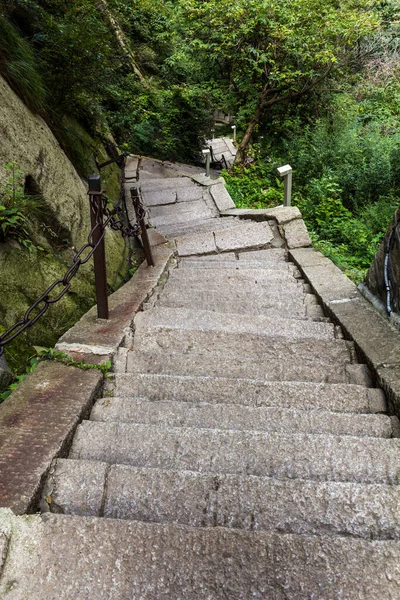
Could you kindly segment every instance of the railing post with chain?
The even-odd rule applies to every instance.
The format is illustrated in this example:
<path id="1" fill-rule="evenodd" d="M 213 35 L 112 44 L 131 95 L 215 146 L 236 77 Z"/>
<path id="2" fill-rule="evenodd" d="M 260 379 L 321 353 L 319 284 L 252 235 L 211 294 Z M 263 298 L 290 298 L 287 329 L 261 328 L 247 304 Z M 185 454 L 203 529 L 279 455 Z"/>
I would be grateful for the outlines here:
<path id="1" fill-rule="evenodd" d="M 147 230 L 143 211 L 140 208 L 141 204 L 137 188 L 133 187 L 130 190 L 132 202 L 135 210 L 137 222 L 140 226 L 140 230 L 143 247 L 148 266 L 154 266 L 154 260 L 152 254 L 150 243 Z"/>
<path id="2" fill-rule="evenodd" d="M 100 242 L 94 253 L 94 262 L 97 308 L 98 319 L 108 319 L 109 315 L 105 255 L 104 237 Z M 93 244 L 96 245 L 103 233 L 103 218 L 102 197 L 101 180 L 99 175 L 93 175 L 88 177 L 89 187 L 89 195 L 90 203 L 91 221 L 93 232 Z"/>

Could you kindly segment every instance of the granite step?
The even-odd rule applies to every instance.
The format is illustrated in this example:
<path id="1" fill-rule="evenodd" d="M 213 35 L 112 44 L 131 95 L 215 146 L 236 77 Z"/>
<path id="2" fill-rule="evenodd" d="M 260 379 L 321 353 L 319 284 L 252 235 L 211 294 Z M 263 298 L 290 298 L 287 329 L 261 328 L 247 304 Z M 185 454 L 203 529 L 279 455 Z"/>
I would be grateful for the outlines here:
<path id="1" fill-rule="evenodd" d="M 204 376 L 257 379 L 263 381 L 304 381 L 326 383 L 354 383 L 353 379 L 354 369 L 362 369 L 364 365 L 354 365 L 349 362 L 336 363 L 315 355 L 299 356 L 284 350 L 277 356 L 270 356 L 266 357 L 258 355 L 247 356 L 233 353 L 223 355 L 207 350 L 191 351 L 187 353 L 161 349 L 147 351 L 135 350 L 127 352 L 126 372 L 131 373 L 149 373 L 188 376 Z"/>
<path id="2" fill-rule="evenodd" d="M 194 273 L 197 269 L 200 273 L 206 270 L 222 270 L 231 269 L 236 271 L 245 272 L 249 269 L 255 270 L 268 268 L 268 270 L 279 270 L 285 272 L 297 273 L 297 269 L 295 265 L 282 260 L 280 261 L 251 260 L 242 261 L 234 258 L 230 260 L 222 254 L 210 255 L 202 257 L 187 257 L 182 258 L 178 266 L 178 270 L 183 270 L 192 272 Z M 208 260 L 209 256 L 218 259 Z M 192 258 L 196 258 L 196 261 L 188 261 Z"/>
<path id="3" fill-rule="evenodd" d="M 173 212 L 157 217 L 150 215 L 149 219 L 152 225 L 158 229 L 162 234 L 163 232 L 162 225 L 175 224 L 190 223 L 194 220 L 212 219 L 212 213 L 203 202 L 204 206 L 195 210 L 189 211 L 180 211 L 175 214 Z M 175 206 L 186 206 L 193 203 L 183 203 Z"/>
<path id="4" fill-rule="evenodd" d="M 333 324 L 286 318 L 272 318 L 262 315 L 246 315 L 235 313 L 218 313 L 208 310 L 186 309 L 179 309 L 158 306 L 136 314 L 134 321 L 135 327 L 158 330 L 165 328 L 189 331 L 222 332 L 237 334 L 255 334 L 259 336 L 278 337 L 297 339 L 308 339 L 331 340 L 335 339 L 335 329 Z"/>
<path id="5" fill-rule="evenodd" d="M 186 256 L 203 254 L 215 252 L 222 252 L 243 249 L 263 248 L 272 242 L 274 238 L 273 231 L 267 222 L 242 222 L 229 229 L 219 229 L 214 232 L 207 232 L 193 236 L 186 236 L 183 238 L 178 238 L 176 242 L 179 256 Z"/>
<path id="6" fill-rule="evenodd" d="M 285 434 L 281 432 L 263 432 L 159 426 L 144 424 L 83 421 L 78 427 L 72 445 L 69 458 L 75 460 L 101 461 L 110 465 L 123 464 L 139 467 L 158 468 L 169 470 L 187 470 L 202 472 L 232 473 L 270 477 L 282 480 L 291 479 L 368 483 L 380 483 L 390 485 L 398 485 L 400 481 L 400 439 L 310 434 Z"/>
<path id="7" fill-rule="evenodd" d="M 268 598 L 279 600 L 307 598 L 343 598 L 354 600 L 376 599 L 387 600 L 398 597 L 400 573 L 400 543 L 391 540 L 371 541 L 345 536 L 284 534 L 223 528 L 219 527 L 198 529 L 176 524 L 163 524 L 57 515 L 15 517 L 9 511 L 2 515 L 2 525 L 9 539 L 7 559 L 4 563 L 0 585 L 0 597 L 10 600 L 24 599 L 35 600 L 68 600 L 80 598 L 87 600 L 117 600 L 132 598 L 147 600 L 190 598 L 190 600 Z"/>
<path id="8" fill-rule="evenodd" d="M 235 361 L 240 357 L 245 357 L 251 360 L 260 358 L 269 363 L 279 361 L 290 363 L 330 364 L 334 363 L 342 365 L 354 362 L 355 353 L 353 344 L 344 340 L 288 339 L 269 337 L 261 337 L 257 335 L 244 333 L 236 334 L 232 333 L 192 331 L 166 328 L 156 331 L 152 328 L 148 329 L 141 324 L 139 317 L 135 321 L 135 331 L 133 349 L 137 352 L 155 352 L 159 351 L 177 353 L 181 353 L 186 356 L 201 355 L 212 355 L 214 360 L 220 355 Z"/>
<path id="9" fill-rule="evenodd" d="M 279 532 L 283 534 L 326 535 L 349 535 L 365 539 L 400 540 L 400 487 L 381 484 L 369 484 L 291 480 L 284 481 L 249 475 L 227 474 L 140 468 L 124 465 L 109 466 L 103 462 L 57 459 L 46 487 L 51 494 L 50 511 L 79 516 L 102 516 L 106 518 L 159 523 L 175 523 L 201 528 L 225 527 L 255 531 Z"/>
<path id="10" fill-rule="evenodd" d="M 166 205 L 150 207 L 149 211 L 151 222 L 155 218 L 168 217 L 172 216 L 177 218 L 180 215 L 184 215 L 201 212 L 209 210 L 204 200 L 195 201 L 189 202 L 172 205 Z"/>
<path id="11" fill-rule="evenodd" d="M 195 219 L 184 224 L 177 225 L 173 223 L 168 225 L 160 225 L 159 230 L 165 235 L 170 238 L 184 237 L 186 235 L 195 235 L 199 233 L 203 233 L 209 231 L 215 231 L 219 229 L 230 229 L 234 225 L 238 223 L 238 219 L 231 217 L 222 219 L 222 218 Z"/>
<path id="12" fill-rule="evenodd" d="M 248 431 L 280 431 L 284 433 L 310 433 L 391 438 L 398 437 L 399 423 L 396 417 L 391 418 L 385 415 L 337 413 L 320 410 L 287 409 L 278 407 L 251 407 L 247 406 L 209 403 L 205 401 L 197 403 L 170 401 L 172 402 L 151 402 L 147 399 L 108 397 L 97 400 L 89 417 L 92 421 L 136 423 L 159 425 L 167 424 L 174 427 L 193 427 L 205 429 L 216 428 L 220 429 Z"/>
<path id="13" fill-rule="evenodd" d="M 226 377 L 205 377 L 147 374 L 117 374 L 115 378 L 115 396 L 120 397 L 145 397 L 150 401 L 171 401 L 200 403 L 205 401 L 215 404 L 232 404 L 253 407 L 268 407 L 295 408 L 305 410 L 323 410 L 348 413 L 381 413 L 387 410 L 385 395 L 381 389 L 365 387 L 361 384 L 331 384 L 308 382 L 275 382 L 247 379 L 230 379 Z"/>
<path id="14" fill-rule="evenodd" d="M 283 296 L 282 298 L 269 296 L 256 301 L 252 298 L 251 294 L 241 294 L 228 293 L 223 297 L 217 292 L 206 292 L 195 290 L 187 290 L 184 296 L 178 292 L 164 292 L 156 304 L 160 307 L 165 307 L 183 309 L 193 309 L 206 310 L 221 313 L 240 313 L 244 316 L 249 315 L 263 315 L 267 317 L 279 319 L 280 317 L 286 318 L 307 319 L 306 305 L 296 298 L 292 301 Z"/>
<path id="15" fill-rule="evenodd" d="M 294 266 L 289 263 L 280 263 L 266 267 L 258 267 L 254 268 L 250 265 L 240 266 L 237 260 L 233 267 L 223 264 L 216 273 L 207 268 L 196 266 L 195 267 L 189 266 L 182 268 L 171 269 L 169 277 L 169 281 L 188 281 L 193 280 L 205 283 L 213 282 L 217 284 L 229 280 L 233 280 L 238 285 L 242 283 L 245 287 L 249 282 L 269 284 L 271 288 L 283 283 L 299 283 L 293 274 Z M 211 260 L 209 264 L 214 264 Z"/>

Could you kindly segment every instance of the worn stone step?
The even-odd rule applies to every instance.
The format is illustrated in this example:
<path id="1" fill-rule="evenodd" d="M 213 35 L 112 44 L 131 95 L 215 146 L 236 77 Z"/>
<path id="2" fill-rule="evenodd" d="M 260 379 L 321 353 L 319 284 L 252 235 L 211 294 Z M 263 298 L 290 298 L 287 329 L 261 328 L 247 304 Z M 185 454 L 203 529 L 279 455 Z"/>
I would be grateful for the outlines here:
<path id="1" fill-rule="evenodd" d="M 164 292 L 157 302 L 157 306 L 162 307 L 185 309 L 193 309 L 206 310 L 221 313 L 230 313 L 234 312 L 244 315 L 262 315 L 272 318 L 288 318 L 307 319 L 306 305 L 297 298 L 293 300 L 288 300 L 284 295 L 280 298 L 268 296 L 256 301 L 250 295 L 242 294 L 242 298 L 239 293 L 229 293 L 222 297 L 218 292 L 204 292 L 200 290 L 189 290 L 183 295 L 179 292 Z"/>
<path id="2" fill-rule="evenodd" d="M 262 315 L 249 315 L 234 313 L 218 313 L 208 310 L 186 309 L 178 309 L 159 306 L 136 314 L 134 322 L 137 327 L 158 330 L 162 328 L 192 331 L 202 331 L 223 332 L 237 334 L 255 334 L 260 336 L 308 339 L 333 340 L 335 335 L 334 325 L 330 323 L 319 323 L 311 321 L 279 317 L 279 319 L 269 317 Z"/>
<path id="3" fill-rule="evenodd" d="M 239 251 L 237 255 L 239 261 L 260 261 L 269 263 L 275 261 L 287 260 L 287 251 L 281 248 L 271 248 L 266 250 L 246 251 Z"/>
<path id="4" fill-rule="evenodd" d="M 400 489 L 398 485 L 368 484 L 297 480 L 279 481 L 271 478 L 243 475 L 137 468 L 125 465 L 114 465 L 107 469 L 107 463 L 58 459 L 52 470 L 45 494 L 51 494 L 50 510 L 70 515 L 103 516 L 107 518 L 163 523 L 173 522 L 194 527 L 221 527 L 292 534 L 321 535 L 348 535 L 368 539 L 400 539 Z"/>
<path id="5" fill-rule="evenodd" d="M 266 406 L 307 410 L 320 409 L 337 412 L 354 413 L 378 413 L 387 411 L 385 395 L 381 389 L 370 388 L 354 384 L 331 384 L 307 382 L 269 382 L 247 379 L 231 379 L 224 377 L 203 377 L 149 374 L 140 373 L 136 374 L 115 374 L 115 395 L 122 397 L 146 397 L 150 401 L 160 401 L 207 402 L 219 404 L 232 404 L 256 407 Z"/>
<path id="6" fill-rule="evenodd" d="M 246 286 L 248 282 L 270 284 L 271 288 L 276 286 L 281 283 L 299 283 L 297 279 L 293 276 L 293 265 L 286 263 L 280 263 L 263 268 L 261 267 L 253 268 L 248 265 L 241 268 L 237 260 L 233 267 L 224 264 L 216 273 L 207 268 L 196 266 L 188 266 L 184 268 L 177 268 L 170 271 L 169 279 L 172 281 L 179 280 L 186 281 L 193 280 L 200 281 L 205 283 L 212 282 L 218 283 L 226 280 L 230 280 L 234 281 L 238 284 L 242 283 Z"/>
<path id="7" fill-rule="evenodd" d="M 201 212 L 209 210 L 207 206 L 203 200 L 199 200 L 195 201 L 173 205 L 159 206 L 150 207 L 149 211 L 150 215 L 150 219 L 173 216 L 177 217 L 182 214 L 188 214 Z"/>
<path id="8" fill-rule="evenodd" d="M 194 235 L 208 231 L 215 231 L 218 229 L 228 229 L 239 221 L 235 218 L 232 217 L 224 219 L 220 218 L 196 219 L 183 224 L 178 225 L 173 223 L 168 225 L 159 225 L 159 230 L 165 235 L 170 238 L 183 237 L 186 235 Z"/>
<path id="9" fill-rule="evenodd" d="M 238 302 L 242 301 L 253 300 L 255 304 L 260 301 L 264 302 L 269 299 L 277 299 L 281 302 L 287 299 L 288 304 L 292 304 L 298 306 L 302 306 L 306 301 L 307 296 L 304 291 L 303 285 L 294 279 L 291 281 L 278 281 L 277 285 L 272 285 L 264 280 L 259 282 L 246 278 L 242 281 L 240 277 L 222 278 L 218 282 L 218 277 L 202 278 L 198 281 L 195 277 L 190 277 L 186 280 L 182 278 L 170 277 L 164 288 L 163 295 L 167 296 L 170 294 L 179 294 L 184 298 L 191 295 L 196 294 L 216 296 L 225 301 L 232 298 L 232 294 Z M 216 276 L 215 271 L 211 275 Z M 315 300 L 311 303 L 315 304 Z"/>
<path id="10" fill-rule="evenodd" d="M 297 268 L 291 263 L 284 261 L 255 261 L 240 261 L 233 258 L 231 261 L 222 254 L 210 255 L 202 257 L 190 257 L 182 258 L 178 266 L 178 270 L 184 270 L 193 273 L 197 270 L 201 273 L 207 270 L 221 270 L 232 269 L 241 272 L 245 272 L 249 269 L 253 270 L 262 269 L 276 270 L 286 272 L 297 273 Z M 196 261 L 189 261 L 190 258 L 196 258 Z M 208 260 L 209 257 L 213 257 L 213 260 Z"/>
<path id="11" fill-rule="evenodd" d="M 396 417 L 391 418 L 385 415 L 378 415 L 338 413 L 319 410 L 288 409 L 275 407 L 252 407 L 237 405 L 209 403 L 205 401 L 200 403 L 178 402 L 150 402 L 146 399 L 109 397 L 98 400 L 92 410 L 90 419 L 95 421 L 110 422 L 128 422 L 158 425 L 167 424 L 176 427 L 184 427 L 209 428 L 263 431 L 281 431 L 285 433 L 327 433 L 333 435 L 346 435 L 390 438 L 397 437 L 398 422 Z M 391 419 L 396 419 L 395 424 Z"/>
<path id="12" fill-rule="evenodd" d="M 195 220 L 202 219 L 209 219 L 213 216 L 210 210 L 203 202 L 204 206 L 191 211 L 177 211 L 175 215 L 175 207 L 187 206 L 193 203 L 187 202 L 189 203 L 173 205 L 171 209 L 171 213 L 156 217 L 151 215 L 149 218 L 151 224 L 163 232 L 162 225 L 189 223 Z"/>
<path id="13" fill-rule="evenodd" d="M 291 362 L 317 364 L 335 363 L 341 365 L 353 362 L 354 350 L 352 344 L 344 340 L 288 339 L 269 337 L 261 337 L 256 334 L 243 333 L 207 332 L 165 328 L 157 330 L 143 326 L 139 316 L 135 320 L 135 333 L 133 346 L 134 350 L 146 352 L 160 351 L 178 353 L 186 355 L 212 355 L 215 360 L 220 355 L 235 361 L 239 357 L 245 357 L 251 360 L 260 358 L 267 362 L 283 361 L 286 365 Z"/>
<path id="14" fill-rule="evenodd" d="M 235 355 L 231 354 L 227 356 L 205 350 L 186 354 L 179 352 L 160 350 L 150 351 L 129 351 L 127 357 L 127 373 L 152 373 L 187 376 L 205 376 L 254 379 L 265 381 L 311 381 L 325 383 L 354 383 L 353 378 L 354 367 L 358 367 L 362 365 L 353 365 L 349 362 L 340 364 L 325 361 L 323 357 L 313 356 L 303 357 L 295 355 L 290 357 L 283 352 L 275 358 L 268 357 Z"/>
<path id="15" fill-rule="evenodd" d="M 218 251 L 220 252 L 231 251 L 239 249 L 249 248 L 265 247 L 273 241 L 274 237 L 273 231 L 267 222 L 239 222 L 236 226 L 229 229 L 219 229 L 214 232 L 207 232 L 193 236 L 189 236 L 177 239 L 177 248 L 179 256 L 185 256 L 209 253 Z"/>
<path id="16" fill-rule="evenodd" d="M 162 468 L 169 470 L 188 470 L 202 472 L 231 473 L 272 477 L 278 479 L 307 479 L 317 481 L 337 481 L 397 485 L 400 481 L 400 440 L 366 437 L 339 436 L 323 434 L 285 434 L 281 432 L 264 432 L 211 429 L 182 428 L 128 423 L 106 423 L 83 420 L 75 435 L 69 457 L 75 460 L 95 460 L 113 464 L 126 464 L 138 467 Z"/>
<path id="17" fill-rule="evenodd" d="M 195 528 L 174 524 L 163 524 L 57 515 L 15 517 L 10 511 L 0 519 L 9 539 L 7 559 L 4 564 L 0 584 L 0 597 L 5 599 L 54 600 L 68 600 L 81 598 L 87 600 L 116 600 L 136 598 L 150 600 L 187 598 L 191 600 L 269 598 L 276 600 L 308 598 L 327 598 L 359 600 L 373 599 L 386 600 L 397 598 L 400 575 L 400 544 L 394 540 L 372 541 L 342 536 L 284 534 L 223 528 Z"/>
<path id="18" fill-rule="evenodd" d="M 202 188 L 191 179 L 192 178 L 186 177 L 173 177 L 168 179 L 168 178 L 149 180 L 141 182 L 139 180 L 139 186 L 142 192 L 148 193 L 153 191 L 157 192 L 161 192 L 165 190 L 183 188 L 195 186 Z"/>

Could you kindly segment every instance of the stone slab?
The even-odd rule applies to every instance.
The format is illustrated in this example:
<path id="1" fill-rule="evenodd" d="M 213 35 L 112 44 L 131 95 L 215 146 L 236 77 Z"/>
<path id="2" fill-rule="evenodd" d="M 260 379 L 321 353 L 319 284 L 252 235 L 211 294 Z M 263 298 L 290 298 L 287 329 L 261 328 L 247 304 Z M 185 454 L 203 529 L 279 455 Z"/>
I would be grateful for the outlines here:
<path id="1" fill-rule="evenodd" d="M 216 252 L 216 247 L 213 232 L 209 232 L 176 239 L 176 244 L 179 256 L 188 256 Z"/>
<path id="2" fill-rule="evenodd" d="M 168 179 L 169 178 L 156 179 L 152 180 L 140 181 L 140 188 L 143 193 L 147 193 L 154 192 L 161 193 L 166 190 L 176 190 L 185 188 L 193 185 L 191 178 L 187 177 L 175 177 Z"/>
<path id="3" fill-rule="evenodd" d="M 141 324 L 140 320 L 135 320 L 135 334 L 133 344 L 135 350 L 148 352 L 162 350 L 167 354 L 171 352 L 181 352 L 186 355 L 201 353 L 209 353 L 215 356 L 222 355 L 226 358 L 231 357 L 233 361 L 239 356 L 262 358 L 266 361 L 273 361 L 277 358 L 289 362 L 308 361 L 323 364 L 324 362 L 342 364 L 352 362 L 351 351 L 348 343 L 343 340 L 296 339 L 261 336 L 256 334 L 208 331 L 160 328 L 147 328 L 145 324 Z"/>
<path id="4" fill-rule="evenodd" d="M 234 219 L 230 220 L 224 220 L 213 217 L 209 218 L 194 219 L 188 222 L 179 224 L 174 223 L 167 225 L 159 224 L 158 230 L 164 233 L 169 238 L 181 237 L 199 234 L 199 233 L 216 231 L 218 229 L 230 228 L 238 222 Z"/>
<path id="5" fill-rule="evenodd" d="M 219 211 L 222 212 L 231 208 L 236 207 L 226 188 L 224 184 L 219 185 L 211 186 L 210 191 L 211 195 Z"/>
<path id="6" fill-rule="evenodd" d="M 169 277 L 171 281 L 180 280 L 184 281 L 188 280 L 192 277 L 198 281 L 204 280 L 205 282 L 210 279 L 218 278 L 222 282 L 225 280 L 231 280 L 244 285 L 248 282 L 270 284 L 271 290 L 275 289 L 280 284 L 289 284 L 293 283 L 302 290 L 301 285 L 293 275 L 292 265 L 283 262 L 283 269 L 278 268 L 273 264 L 271 265 L 267 264 L 263 267 L 254 268 L 247 263 L 240 265 L 239 261 L 235 261 L 232 268 L 230 265 L 222 265 L 218 272 L 214 273 L 201 265 L 191 265 L 172 270 Z"/>
<path id="7" fill-rule="evenodd" d="M 154 351 L 132 351 L 128 353 L 127 372 L 132 373 L 151 373 L 171 375 L 241 378 L 247 378 L 268 381 L 305 381 L 325 383 L 351 383 L 351 371 L 347 372 L 347 364 L 336 364 L 328 363 L 317 357 L 291 357 L 283 351 L 272 360 L 257 356 L 248 357 L 241 355 L 227 356 L 198 351 L 185 354 L 178 352 L 168 352 L 168 360 L 165 360 L 166 355 L 164 350 Z"/>
<path id="8" fill-rule="evenodd" d="M 147 228 L 147 233 L 149 240 L 150 246 L 157 246 L 168 243 L 168 240 L 160 233 L 155 229 L 153 228 L 149 228 L 148 230 Z"/>
<path id="9" fill-rule="evenodd" d="M 174 427 L 192 427 L 206 429 L 214 429 L 218 424 L 218 429 L 250 430 L 259 431 L 280 431 L 286 434 L 295 433 L 310 433 L 378 437 L 387 438 L 398 437 L 390 417 L 382 415 L 338 413 L 320 410 L 287 409 L 275 407 L 251 407 L 247 406 L 209 403 L 205 400 L 200 403 L 178 402 L 151 402 L 146 399 L 107 397 L 97 401 L 89 417 L 92 421 L 113 422 L 128 422 L 158 425 L 167 424 Z M 57 463 L 65 478 L 62 460 Z M 96 482 L 97 469 L 93 474 Z M 56 485 L 57 495 L 61 491 Z M 79 473 L 75 479 L 79 479 Z"/>
<path id="10" fill-rule="evenodd" d="M 253 260 L 265 262 L 277 262 L 286 261 L 286 250 L 279 248 L 271 248 L 271 249 L 239 252 L 238 257 L 239 261 L 253 261 Z"/>
<path id="11" fill-rule="evenodd" d="M 136 329 L 144 328 L 148 330 L 162 328 L 192 331 L 211 331 L 241 334 L 246 333 L 255 334 L 259 336 L 267 336 L 297 339 L 309 339 L 334 340 L 334 324 L 283 318 L 277 319 L 260 315 L 246 315 L 234 313 L 225 313 L 217 314 L 212 311 L 193 309 L 183 309 L 179 310 L 165 307 L 156 307 L 156 308 L 137 313 L 135 320 Z"/>
<path id="12" fill-rule="evenodd" d="M 243 223 L 240 227 L 233 228 L 230 230 L 219 230 L 215 232 L 215 238 L 217 249 L 220 251 L 229 251 L 247 248 L 267 246 L 274 238 L 273 232 L 267 223 L 251 223 L 247 224 Z"/>
<path id="13" fill-rule="evenodd" d="M 192 183 L 190 186 L 177 189 L 177 202 L 189 202 L 199 200 L 203 197 L 204 190 L 202 186 Z"/>
<path id="14" fill-rule="evenodd" d="M 160 468 L 171 470 L 189 470 L 200 472 L 232 473 L 270 477 L 282 480 L 295 479 L 398 485 L 400 474 L 400 440 L 396 438 L 391 439 L 311 434 L 284 434 L 280 432 L 264 432 L 173 427 L 124 423 L 107 423 L 83 421 L 77 430 L 69 457 L 74 460 L 88 460 L 106 462 L 111 465 L 125 464 L 137 467 Z"/>
<path id="15" fill-rule="evenodd" d="M 188 272 L 189 269 L 197 268 L 204 269 L 211 269 L 215 270 L 231 268 L 237 271 L 244 271 L 247 269 L 263 269 L 267 268 L 271 270 L 277 270 L 291 272 L 292 274 L 297 273 L 297 268 L 291 263 L 283 261 L 269 261 L 261 260 L 257 261 L 243 260 L 236 260 L 235 256 L 229 252 L 227 253 L 219 253 L 214 255 L 185 257 L 178 265 L 180 269 L 184 268 Z M 186 258 L 198 259 L 190 263 L 188 262 L 184 262 Z M 229 262 L 225 256 L 232 257 Z M 209 260 L 212 256 L 213 260 Z"/>
<path id="16" fill-rule="evenodd" d="M 195 527 L 219 527 L 243 529 L 250 531 L 267 531 L 285 534 L 356 536 L 365 539 L 400 540 L 400 490 L 398 486 L 350 483 L 294 481 L 280 481 L 262 477 L 218 474 L 201 474 L 188 471 L 176 472 L 157 469 L 142 469 L 117 465 L 110 468 L 105 503 L 105 517 L 162 523 L 172 522 Z M 65 513 L 74 514 L 67 499 Z"/>
<path id="17" fill-rule="evenodd" d="M 289 249 L 293 249 L 303 247 L 307 247 L 312 245 L 305 223 L 302 219 L 297 219 L 287 222 L 282 225 L 287 246 Z"/>
<path id="18" fill-rule="evenodd" d="M 173 213 L 155 217 L 150 216 L 150 221 L 153 226 L 158 228 L 162 233 L 164 230 L 163 226 L 172 225 L 179 228 L 182 224 L 191 223 L 194 221 L 211 219 L 213 217 L 212 213 L 205 203 L 204 203 L 203 207 L 199 208 L 195 211 L 180 211 L 175 214 Z M 191 203 L 180 203 L 175 206 L 185 206 Z"/>
<path id="19" fill-rule="evenodd" d="M 79 320 L 77 324 L 65 333 L 59 340 L 58 345 L 73 346 L 73 351 L 79 353 L 79 349 L 103 347 L 106 353 L 112 355 L 121 344 L 125 336 L 125 329 L 131 325 L 134 315 L 142 306 L 152 293 L 165 270 L 169 261 L 173 254 L 172 250 L 162 244 L 152 249 L 155 267 L 148 267 L 146 261 L 142 264 L 130 280 L 121 288 L 109 297 L 110 318 L 106 321 L 97 319 L 97 307 L 94 307 Z"/>
<path id="20" fill-rule="evenodd" d="M 165 598 L 189 598 L 193 600 L 237 598 L 273 598 L 277 600 L 292 598 L 350 598 L 354 600 L 373 599 L 388 600 L 398 597 L 400 574 L 400 545 L 394 541 L 370 541 L 340 536 L 306 536 L 220 528 L 200 529 L 174 524 L 156 524 L 58 515 L 19 517 L 8 515 L 12 536 L 11 550 L 0 581 L 0 596 L 7 600 L 43 600 L 69 600 L 74 597 L 89 600 L 120 600 L 124 598 L 139 598 L 146 600 Z"/>
<path id="21" fill-rule="evenodd" d="M 291 221 L 295 219 L 301 219 L 302 217 L 298 207 L 287 207 L 281 206 L 268 209 L 240 209 L 234 208 L 224 211 L 222 217 L 236 216 L 242 218 L 246 218 L 253 219 L 257 221 L 264 220 L 276 220 L 280 225 Z"/>
<path id="22" fill-rule="evenodd" d="M 360 384 L 329 384 L 310 382 L 269 382 L 244 378 L 234 379 L 223 377 L 205 377 L 146 374 L 115 374 L 115 395 L 123 397 L 145 397 L 152 401 L 177 401 L 194 402 L 209 401 L 226 404 L 239 404 L 247 406 L 279 406 L 283 408 L 300 408 L 304 410 L 322 409 L 337 412 L 374 413 L 383 413 L 388 410 L 385 395 L 380 388 L 368 388 Z"/>
<path id="23" fill-rule="evenodd" d="M 153 219 L 163 217 L 178 217 L 182 215 L 202 213 L 205 213 L 205 216 L 210 216 L 211 214 L 204 201 L 202 200 L 188 202 L 175 204 L 174 205 L 158 206 L 151 207 L 149 210 L 150 214 L 150 218 L 153 222 Z"/>
<path id="24" fill-rule="evenodd" d="M 55 513 L 80 515 L 81 516 L 100 516 L 103 508 L 103 499 L 108 465 L 100 462 L 82 461 L 73 461 L 65 459 L 57 459 L 53 464 L 43 492 L 42 507 L 47 507 L 47 511 Z"/>
<path id="25" fill-rule="evenodd" d="M 175 293 L 166 291 L 158 302 L 158 306 L 183 309 L 190 309 L 207 310 L 219 313 L 231 313 L 235 311 L 237 314 L 262 316 L 279 318 L 300 319 L 304 319 L 307 317 L 305 304 L 299 304 L 299 302 L 289 302 L 284 296 L 264 297 L 255 301 L 250 294 L 229 294 L 229 290 L 221 299 L 221 294 L 216 291 L 204 292 L 197 290 L 187 290 L 183 296 L 180 292 Z"/>
<path id="26" fill-rule="evenodd" d="M 312 249 L 307 250 L 290 250 L 290 256 L 310 283 L 313 289 L 325 306 L 330 302 L 343 301 L 355 298 L 361 298 L 356 286 L 341 270 L 328 259 L 317 253 Z"/>
<path id="27" fill-rule="evenodd" d="M 79 422 L 89 411 L 102 386 L 102 376 L 98 370 L 85 371 L 53 362 L 44 362 L 39 364 L 35 371 L 27 377 L 0 407 L 0 506 L 12 508 L 14 512 L 21 514 L 35 508 L 44 479 L 54 458 L 63 454 Z"/>
<path id="28" fill-rule="evenodd" d="M 175 189 L 167 189 L 159 191 L 144 191 L 142 188 L 142 194 L 143 204 L 147 207 L 153 207 L 173 204 L 177 202 L 177 193 Z"/>

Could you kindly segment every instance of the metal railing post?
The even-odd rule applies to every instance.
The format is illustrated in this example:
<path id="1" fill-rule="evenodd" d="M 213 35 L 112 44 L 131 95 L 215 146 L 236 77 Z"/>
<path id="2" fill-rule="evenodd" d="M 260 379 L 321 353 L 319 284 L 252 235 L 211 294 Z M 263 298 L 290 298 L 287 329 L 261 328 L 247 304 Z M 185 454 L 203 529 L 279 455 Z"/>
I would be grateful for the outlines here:
<path id="1" fill-rule="evenodd" d="M 206 176 L 209 177 L 210 177 L 211 156 L 211 152 L 210 149 L 206 149 L 204 150 L 203 151 L 203 155 L 205 156 L 206 162 Z"/>
<path id="2" fill-rule="evenodd" d="M 237 126 L 235 125 L 232 126 L 233 134 L 233 142 L 236 142 L 237 130 Z"/>
<path id="3" fill-rule="evenodd" d="M 140 200 L 139 195 L 137 188 L 133 187 L 130 190 L 132 200 L 136 215 L 137 220 L 140 225 L 143 248 L 148 266 L 155 266 L 155 265 L 152 253 L 144 216 L 141 216 L 139 209 Z"/>
<path id="4" fill-rule="evenodd" d="M 292 168 L 289 164 L 284 166 L 277 169 L 279 175 L 284 178 L 284 206 L 291 206 L 292 184 Z"/>
<path id="5" fill-rule="evenodd" d="M 94 262 L 95 280 L 98 318 L 103 319 L 109 319 L 109 314 L 107 286 L 106 269 L 105 248 L 104 237 L 94 252 Z M 88 177 L 89 187 L 88 191 L 90 202 L 91 222 L 93 233 L 93 244 L 96 245 L 101 237 L 103 232 L 103 216 L 102 197 L 101 180 L 99 175 L 93 175 Z"/>

